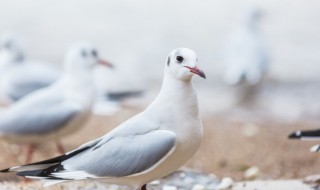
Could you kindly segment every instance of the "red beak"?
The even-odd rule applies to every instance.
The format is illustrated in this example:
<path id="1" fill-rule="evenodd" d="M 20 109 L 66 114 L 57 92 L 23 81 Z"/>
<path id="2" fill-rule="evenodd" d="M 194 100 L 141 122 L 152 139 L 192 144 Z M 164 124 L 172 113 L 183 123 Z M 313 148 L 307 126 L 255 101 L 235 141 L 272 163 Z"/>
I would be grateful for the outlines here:
<path id="1" fill-rule="evenodd" d="M 104 60 L 100 60 L 99 58 L 98 62 L 99 64 L 109 67 L 109 68 L 113 68 L 114 67 L 113 64 L 112 64 L 109 62 Z"/>
<path id="2" fill-rule="evenodd" d="M 203 71 L 196 67 L 194 67 L 184 66 L 190 70 L 190 72 L 196 74 L 205 79 L 206 79 L 205 73 Z"/>

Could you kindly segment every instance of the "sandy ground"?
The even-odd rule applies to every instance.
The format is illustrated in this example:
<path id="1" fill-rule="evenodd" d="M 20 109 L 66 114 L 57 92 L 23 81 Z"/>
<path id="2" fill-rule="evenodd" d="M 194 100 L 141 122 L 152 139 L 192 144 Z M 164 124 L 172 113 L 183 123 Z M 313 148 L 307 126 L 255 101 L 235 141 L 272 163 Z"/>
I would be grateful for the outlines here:
<path id="1" fill-rule="evenodd" d="M 320 158 L 317 154 L 311 153 L 307 150 L 316 143 L 312 142 L 304 142 L 287 140 L 287 136 L 293 129 L 317 128 L 317 124 L 312 122 L 310 123 L 302 123 L 286 124 L 267 122 L 269 123 L 231 121 L 224 118 L 208 118 L 204 120 L 205 132 L 204 140 L 200 149 L 187 166 L 207 173 L 213 173 L 219 176 L 230 176 L 241 181 L 244 170 L 251 166 L 258 166 L 266 178 L 297 178 L 316 173 L 320 170 L 319 164 Z M 75 148 L 81 144 L 90 140 L 98 137 L 107 132 L 122 121 L 135 113 L 135 111 L 123 111 L 113 118 L 93 117 L 89 123 L 84 129 L 73 135 L 63 140 L 67 151 Z M 2 152 L 0 166 L 2 168 L 23 163 L 24 157 L 23 152 L 19 152 L 19 148 L 15 145 L 2 144 L 0 152 Z M 38 152 L 35 155 L 34 161 L 51 157 L 57 155 L 54 145 L 47 143 L 40 147 Z M 251 137 L 244 136 L 248 127 L 255 130 L 256 134 Z M 109 127 L 104 124 L 108 123 Z"/>
<path id="2" fill-rule="evenodd" d="M 296 180 L 282 180 L 280 181 L 264 181 L 244 182 L 240 182 L 234 185 L 233 190 L 312 190 L 313 188 L 304 184 L 300 181 Z"/>
<path id="3" fill-rule="evenodd" d="M 313 122 L 300 122 L 289 124 L 285 124 L 273 122 L 253 122 L 233 121 L 232 119 L 221 116 L 217 116 L 204 119 L 205 135 L 202 145 L 200 149 L 187 165 L 190 168 L 207 173 L 212 173 L 220 177 L 229 176 L 237 180 L 242 180 L 244 171 L 251 166 L 255 166 L 259 167 L 262 173 L 262 178 L 267 179 L 275 179 L 302 178 L 308 175 L 314 174 L 320 171 L 320 158 L 317 154 L 311 153 L 307 150 L 316 143 L 312 142 L 304 142 L 287 140 L 287 136 L 292 130 L 296 129 L 317 128 L 318 124 Z M 136 113 L 136 110 L 127 110 L 117 114 L 114 118 L 93 117 L 85 128 L 62 141 L 68 151 L 91 139 L 96 138 L 109 131 L 115 126 Z M 24 155 L 16 145 L 2 144 L 0 152 L 2 152 L 0 166 L 2 168 L 23 163 L 24 159 Z M 38 152 L 35 155 L 34 161 L 45 159 L 57 155 L 54 145 L 47 143 L 40 147 Z M 245 136 L 247 129 L 255 131 L 253 136 Z M 1 175 L 1 181 L 7 178 L 3 175 Z"/>

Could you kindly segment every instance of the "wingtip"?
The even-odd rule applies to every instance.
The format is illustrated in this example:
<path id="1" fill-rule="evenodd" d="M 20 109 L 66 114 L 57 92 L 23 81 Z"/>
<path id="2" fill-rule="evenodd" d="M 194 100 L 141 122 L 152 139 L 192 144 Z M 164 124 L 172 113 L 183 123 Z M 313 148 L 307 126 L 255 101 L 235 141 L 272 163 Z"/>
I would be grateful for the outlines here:
<path id="1" fill-rule="evenodd" d="M 6 173 L 10 172 L 10 168 L 5 168 L 7 169 L 0 170 L 0 173 Z"/>
<path id="2" fill-rule="evenodd" d="M 301 131 L 296 131 L 294 132 L 290 134 L 289 134 L 288 138 L 291 139 L 300 139 L 301 137 Z"/>
<path id="3" fill-rule="evenodd" d="M 317 145 L 316 145 L 312 147 L 311 146 L 310 152 L 320 152 L 320 144 L 319 144 Z"/>

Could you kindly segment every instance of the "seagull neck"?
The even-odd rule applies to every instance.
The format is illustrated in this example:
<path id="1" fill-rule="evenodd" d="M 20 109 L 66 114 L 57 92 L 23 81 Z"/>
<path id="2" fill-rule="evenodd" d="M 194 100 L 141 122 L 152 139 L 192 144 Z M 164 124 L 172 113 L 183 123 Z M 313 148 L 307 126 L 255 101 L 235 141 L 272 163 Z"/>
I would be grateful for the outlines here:
<path id="1" fill-rule="evenodd" d="M 156 103 L 156 107 L 161 107 L 165 109 L 170 109 L 177 106 L 182 109 L 183 109 L 188 112 L 191 111 L 193 116 L 194 115 L 198 115 L 198 104 L 196 92 L 194 88 L 191 80 L 179 80 L 175 78 L 170 75 L 165 75 L 162 86 L 160 92 L 158 96 L 154 102 L 155 105 Z"/>
<path id="2" fill-rule="evenodd" d="M 176 93 L 178 96 L 178 94 L 185 95 L 184 93 L 185 93 L 188 91 L 194 91 L 193 85 L 191 81 L 192 80 L 179 80 L 168 74 L 164 77 L 161 89 L 160 94 L 164 94 L 164 95 L 168 94 L 168 92 L 172 93 Z"/>
<path id="3" fill-rule="evenodd" d="M 90 71 L 84 72 L 75 72 L 73 73 L 69 71 L 66 71 L 63 78 L 64 79 L 64 83 L 70 87 L 71 88 L 76 88 L 85 87 L 89 86 L 92 87 L 93 80 L 91 76 Z"/>
<path id="4" fill-rule="evenodd" d="M 21 56 L 13 56 L 12 54 L 6 53 L 1 53 L 0 56 L 0 65 L 1 69 L 3 69 L 18 66 L 16 65 L 22 64 L 24 60 L 24 57 L 21 53 Z"/>

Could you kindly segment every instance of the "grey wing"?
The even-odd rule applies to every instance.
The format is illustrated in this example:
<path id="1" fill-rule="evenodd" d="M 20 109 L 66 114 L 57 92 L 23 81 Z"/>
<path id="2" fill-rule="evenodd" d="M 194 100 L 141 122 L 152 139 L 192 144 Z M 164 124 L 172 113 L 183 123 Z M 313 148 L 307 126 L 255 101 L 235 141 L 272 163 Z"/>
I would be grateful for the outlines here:
<path id="1" fill-rule="evenodd" d="M 13 81 L 16 83 L 11 84 L 10 88 L 7 93 L 7 94 L 12 100 L 16 101 L 33 92 L 40 89 L 48 86 L 53 83 L 53 80 L 46 80 L 38 81 L 27 80 L 23 81 Z"/>
<path id="2" fill-rule="evenodd" d="M 23 135 L 42 134 L 49 133 L 58 129 L 64 125 L 74 117 L 78 113 L 81 111 L 80 107 L 65 101 L 60 97 L 48 97 L 45 99 L 41 99 L 38 101 L 34 100 L 30 100 L 30 103 L 26 101 L 23 104 L 15 106 L 15 105 L 11 108 L 2 112 L 0 116 L 0 134 L 8 135 L 12 134 L 17 135 Z"/>
<path id="3" fill-rule="evenodd" d="M 55 72 L 56 71 L 38 70 L 31 70 L 27 72 L 21 69 L 17 69 L 8 74 L 7 81 L 8 85 L 7 94 L 11 99 L 15 100 L 15 101 L 20 99 L 26 95 L 30 93 L 50 85 L 59 78 L 59 73 Z"/>
<path id="4" fill-rule="evenodd" d="M 61 163 L 64 168 L 64 172 L 53 174 L 57 177 L 64 178 L 72 178 L 71 174 L 78 171 L 80 172 L 83 178 L 95 176 L 100 177 L 116 177 L 127 176 L 143 172 L 155 165 L 174 149 L 176 141 L 176 136 L 173 132 L 165 130 L 155 130 L 142 135 L 118 137 L 113 138 L 104 144 L 99 146 L 96 148 L 94 147 Z"/>

